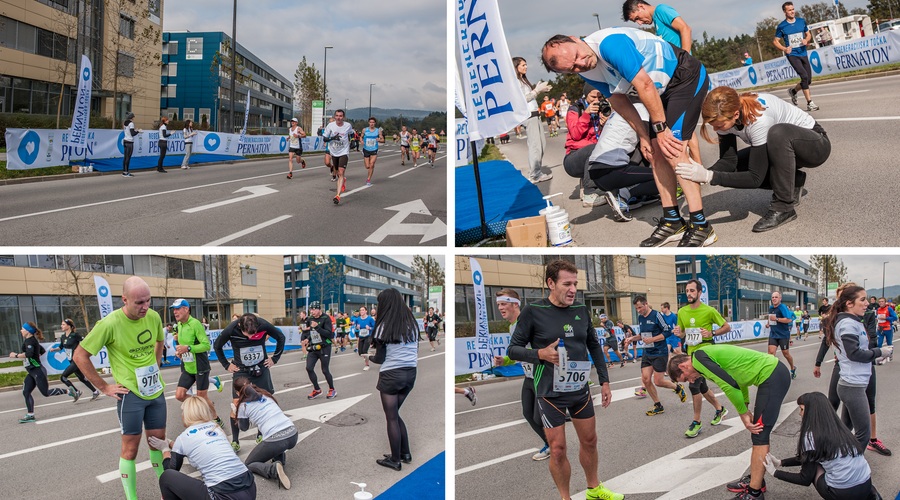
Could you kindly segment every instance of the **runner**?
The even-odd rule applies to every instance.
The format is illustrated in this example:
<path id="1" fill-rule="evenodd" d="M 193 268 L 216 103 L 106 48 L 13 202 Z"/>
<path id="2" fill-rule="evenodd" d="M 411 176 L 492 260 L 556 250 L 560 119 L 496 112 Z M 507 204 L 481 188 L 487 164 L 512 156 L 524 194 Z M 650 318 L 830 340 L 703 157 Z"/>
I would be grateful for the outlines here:
<path id="1" fill-rule="evenodd" d="M 898 317 L 894 308 L 889 306 L 885 298 L 883 297 L 878 299 L 878 306 L 876 310 L 878 322 L 877 335 L 878 348 L 882 348 L 885 343 L 889 346 L 892 346 L 893 334 L 893 324 L 898 321 Z M 892 356 L 888 356 L 886 361 L 892 360 Z"/>
<path id="2" fill-rule="evenodd" d="M 297 323 L 300 330 L 301 336 L 305 330 L 308 329 L 308 325 L 306 323 L 308 315 L 307 316 L 306 310 L 301 310 L 298 314 L 298 318 Z M 301 345 L 302 355 L 302 360 L 306 360 L 308 355 L 307 349 L 305 345 Z"/>
<path id="3" fill-rule="evenodd" d="M 809 312 L 808 307 L 803 313 L 801 317 L 801 324 L 803 336 L 804 341 L 808 339 L 808 337 L 810 326 L 811 316 Z"/>
<path id="4" fill-rule="evenodd" d="M 620 367 L 624 367 L 625 363 L 624 356 L 619 353 L 618 346 L 619 342 L 615 332 L 613 323 L 606 314 L 601 314 L 599 318 L 601 325 L 604 329 L 605 342 L 601 350 L 601 351 L 605 356 L 608 351 L 613 351 L 620 362 Z M 612 355 L 609 355 L 607 362 L 607 367 L 612 367 L 613 363 Z"/>
<path id="5" fill-rule="evenodd" d="M 214 421 L 225 430 L 225 425 L 215 412 L 215 406 L 208 396 L 208 390 L 210 383 L 210 365 L 208 355 L 211 345 L 203 325 L 190 314 L 190 305 L 186 299 L 177 299 L 169 307 L 178 323 L 179 341 L 175 354 L 181 359 L 181 373 L 177 386 L 175 396 L 177 400 L 183 402 L 187 397 L 188 390 L 196 383 L 196 395 L 204 399 L 210 407 Z M 218 376 L 211 378 L 218 392 L 222 392 L 223 386 Z"/>
<path id="6" fill-rule="evenodd" d="M 49 352 L 64 351 L 69 362 L 68 366 L 60 376 L 60 380 L 70 388 L 70 396 L 74 390 L 74 402 L 82 395 L 81 391 L 75 389 L 74 385 L 67 378 L 73 374 L 92 392 L 91 402 L 95 400 L 100 396 L 100 393 L 84 376 L 73 361 L 73 355 L 75 350 L 83 339 L 81 335 L 77 333 L 73 320 L 66 318 L 61 324 L 63 334 L 59 342 L 59 346 L 51 348 Z"/>
<path id="7" fill-rule="evenodd" d="M 809 30 L 805 19 L 796 17 L 793 2 L 787 1 L 781 6 L 785 16 L 785 20 L 781 21 L 776 28 L 773 43 L 775 47 L 782 51 L 793 69 L 800 78 L 800 82 L 788 90 L 793 104 L 797 105 L 797 94 L 801 89 L 807 102 L 807 111 L 815 111 L 820 108 L 812 101 L 809 86 L 811 82 L 812 74 L 811 68 L 807 53 L 807 46 L 811 39 L 812 34 Z"/>
<path id="8" fill-rule="evenodd" d="M 314 369 L 317 362 L 321 360 L 321 369 L 330 388 L 325 398 L 331 399 L 336 396 L 332 375 L 329 369 L 332 350 L 332 343 L 334 335 L 330 317 L 322 314 L 321 305 L 317 300 L 310 304 L 311 315 L 307 319 L 307 327 L 301 335 L 301 344 L 307 348 L 308 354 L 306 369 L 310 380 L 314 388 L 312 392 L 308 395 L 308 399 L 314 399 L 322 394 Z"/>
<path id="9" fill-rule="evenodd" d="M 793 358 L 789 351 L 789 345 L 791 333 L 791 326 L 794 320 L 794 315 L 786 305 L 781 302 L 781 293 L 776 291 L 771 294 L 771 307 L 769 308 L 768 321 L 765 327 L 770 329 L 768 345 L 768 354 L 776 356 L 776 351 L 779 346 L 785 359 L 789 364 L 792 379 L 796 378 L 796 368 L 794 364 Z"/>
<path id="10" fill-rule="evenodd" d="M 40 356 L 46 352 L 40 344 L 43 339 L 43 332 L 32 322 L 24 322 L 20 331 L 23 338 L 23 345 L 21 353 L 10 352 L 9 358 L 24 358 L 23 362 L 27 373 L 23 385 L 23 394 L 26 402 L 27 412 L 24 418 L 20 419 L 18 423 L 28 423 L 35 422 L 34 411 L 34 400 L 31 395 L 36 387 L 44 397 L 48 397 L 69 394 L 76 402 L 80 394 L 71 387 L 67 390 L 60 388 L 49 389 L 46 368 L 40 363 Z"/>
<path id="11" fill-rule="evenodd" d="M 348 329 L 345 323 L 345 317 L 343 312 L 338 312 L 334 318 L 333 322 L 335 337 L 335 346 L 342 352 L 346 351 L 344 346 L 347 339 Z"/>
<path id="12" fill-rule="evenodd" d="M 618 320 L 617 325 L 623 333 L 624 337 L 621 343 L 621 351 L 623 354 L 623 361 L 630 361 L 631 363 L 635 363 L 638 356 L 637 353 L 637 344 L 642 338 L 634 332 L 630 325 L 626 325 L 623 320 Z M 633 350 L 629 354 L 629 346 Z"/>
<path id="13" fill-rule="evenodd" d="M 727 333 L 731 328 L 725 319 L 719 314 L 717 310 L 699 301 L 701 288 L 699 281 L 692 279 L 686 283 L 685 293 L 689 304 L 677 310 L 677 325 L 674 333 L 682 339 L 687 348 L 687 354 L 691 355 L 700 345 L 711 345 L 713 336 Z M 702 426 L 701 420 L 702 398 L 706 399 L 716 410 L 715 414 L 710 424 L 714 426 L 720 424 L 723 418 L 729 411 L 719 403 L 713 392 L 709 390 L 705 378 L 701 376 L 691 381 L 689 388 L 692 396 L 693 410 L 693 420 L 685 434 L 689 438 L 695 438 L 700 433 Z M 715 325 L 719 325 L 719 329 L 713 330 Z M 678 381 L 672 377 L 671 381 Z"/>
<path id="14" fill-rule="evenodd" d="M 336 194 L 333 200 L 335 205 L 340 203 L 340 195 L 346 191 L 345 170 L 349 160 L 349 138 L 352 131 L 352 126 L 348 123 L 344 122 L 344 111 L 339 109 L 334 112 L 334 122 L 329 123 L 322 134 L 325 140 L 333 169 L 333 180 L 337 180 L 336 190 Z"/>
<path id="15" fill-rule="evenodd" d="M 644 345 L 641 364 L 641 380 L 644 387 L 654 403 L 654 407 L 646 412 L 647 417 L 664 413 L 664 408 L 660 401 L 656 387 L 660 387 L 672 390 L 678 396 L 683 404 L 686 400 L 686 394 L 682 385 L 664 379 L 668 357 L 666 338 L 672 335 L 663 315 L 650 307 L 645 296 L 639 295 L 632 300 L 638 315 L 638 328 Z"/>
<path id="16" fill-rule="evenodd" d="M 431 128 L 430 133 L 426 136 L 427 150 L 430 165 L 433 169 L 436 156 L 440 141 L 440 137 L 436 134 L 436 130 L 433 128 Z"/>
<path id="17" fill-rule="evenodd" d="M 472 406 L 475 406 L 477 402 L 476 392 L 474 387 L 469 386 L 465 388 L 454 388 L 455 394 L 462 394 L 467 399 L 471 402 Z M 498 358 L 496 355 L 494 359 Z"/>
<path id="18" fill-rule="evenodd" d="M 579 270 L 569 261 L 557 260 L 548 264 L 544 275 L 549 289 L 549 298 L 536 301 L 524 308 L 511 339 L 508 351 L 510 359 L 535 364 L 534 381 L 538 407 L 551 454 L 549 468 L 561 498 L 569 500 L 571 471 L 567 453 L 565 428 L 566 414 L 570 416 L 580 443 L 579 459 L 585 474 L 588 488 L 586 495 L 587 500 L 602 499 L 622 500 L 625 496 L 610 491 L 599 481 L 596 421 L 594 407 L 588 382 L 591 368 L 590 355 L 596 368 L 601 389 L 601 405 L 606 408 L 611 400 L 608 375 L 599 341 L 591 323 L 590 310 L 583 304 L 575 302 Z"/>
<path id="19" fill-rule="evenodd" d="M 677 315 L 671 311 L 669 302 L 663 302 L 661 305 L 661 312 L 663 317 L 670 329 L 674 332 L 674 329 L 677 325 Z M 682 354 L 681 340 L 678 336 L 674 334 L 666 338 L 670 353 Z"/>
<path id="20" fill-rule="evenodd" d="M 428 312 L 424 319 L 425 328 L 431 347 L 431 351 L 435 351 L 435 341 L 439 347 L 440 343 L 437 338 L 438 332 L 438 324 L 440 321 L 440 317 L 435 314 L 433 307 L 429 307 Z"/>
<path id="21" fill-rule="evenodd" d="M 123 306 L 100 320 L 83 340 L 73 356 L 78 367 L 90 382 L 101 392 L 117 400 L 117 409 L 122 437 L 119 470 L 127 500 L 137 500 L 135 459 L 141 442 L 142 427 L 147 438 L 154 437 L 165 440 L 166 412 L 165 385 L 159 372 L 159 363 L 165 338 L 159 313 L 150 309 L 151 297 L 150 288 L 143 279 L 133 276 L 124 281 L 122 295 Z M 110 384 L 99 376 L 90 358 L 106 347 L 114 383 Z M 150 463 L 159 479 L 163 471 L 162 452 L 150 445 Z"/>
<path id="22" fill-rule="evenodd" d="M 385 141 L 382 128 L 376 126 L 376 118 L 370 117 L 368 121 L 368 127 L 364 129 L 362 134 L 364 143 L 363 148 L 363 154 L 365 167 L 367 171 L 367 176 L 366 185 L 371 187 L 371 180 L 374 173 L 374 169 L 377 158 L 379 143 L 383 144 Z"/>
<path id="23" fill-rule="evenodd" d="M 412 129 L 410 140 L 410 147 L 414 163 L 414 167 L 417 167 L 417 162 L 420 156 L 420 149 L 421 139 L 416 129 Z"/>
<path id="24" fill-rule="evenodd" d="M 245 463 L 250 471 L 267 479 L 277 479 L 280 487 L 286 489 L 291 489 L 291 482 L 284 469 L 287 451 L 294 448 L 298 441 L 298 432 L 292 421 L 284 413 L 271 393 L 251 383 L 247 378 L 241 377 L 234 380 L 234 387 L 239 395 L 232 408 L 232 417 L 238 421 L 241 430 L 247 431 L 251 423 L 257 426 L 262 439 L 257 439 L 258 444 L 245 459 Z"/>
<path id="25" fill-rule="evenodd" d="M 302 127 L 298 126 L 298 118 L 292 118 L 289 133 L 289 172 L 287 175 L 287 179 L 292 179 L 294 165 L 294 161 L 301 165 L 301 168 L 306 168 L 306 163 L 302 156 L 303 151 L 302 146 L 302 138 L 306 137 L 306 134 Z"/>
<path id="26" fill-rule="evenodd" d="M 369 368 L 369 358 L 368 353 L 371 340 L 371 334 L 374 329 L 375 323 L 375 319 L 368 315 L 366 306 L 361 306 L 359 310 L 359 316 L 354 319 L 358 334 L 357 352 L 359 356 L 363 357 L 365 364 L 363 370 L 368 372 Z"/>
<path id="27" fill-rule="evenodd" d="M 401 126 L 401 131 L 399 135 L 400 139 L 401 157 L 401 166 L 405 165 L 405 161 L 410 161 L 410 142 L 411 134 L 407 130 L 407 126 Z"/>
<path id="28" fill-rule="evenodd" d="M 549 136 L 553 138 L 556 134 L 554 120 L 556 113 L 556 108 L 548 95 L 545 95 L 541 104 L 540 108 L 548 127 Z"/>
<path id="29" fill-rule="evenodd" d="M 236 387 L 239 378 L 246 378 L 256 386 L 274 394 L 274 386 L 269 369 L 275 366 L 283 353 L 286 339 L 283 333 L 269 322 L 251 313 L 246 313 L 233 321 L 220 332 L 213 345 L 217 358 L 226 369 L 233 374 L 232 395 L 233 400 L 237 400 L 239 396 Z M 234 418 L 231 418 L 232 446 L 236 452 L 240 450 L 239 430 L 239 422 Z M 265 345 L 269 337 L 276 339 L 276 347 L 270 358 Z M 231 343 L 233 359 L 229 361 L 224 352 L 224 345 Z"/>
<path id="30" fill-rule="evenodd" d="M 751 434 L 752 448 L 750 462 L 750 474 L 733 483 L 727 485 L 728 490 L 737 493 L 736 500 L 749 500 L 764 499 L 765 483 L 765 459 L 769 449 L 770 434 L 776 423 L 785 397 L 791 385 L 790 375 L 786 367 L 775 358 L 767 354 L 732 345 L 713 345 L 709 343 L 697 346 L 689 355 L 674 355 L 668 362 L 668 372 L 671 379 L 681 382 L 698 380 L 704 376 L 715 382 L 738 411 L 743 424 Z M 757 387 L 753 411 L 748 409 L 750 385 Z"/>

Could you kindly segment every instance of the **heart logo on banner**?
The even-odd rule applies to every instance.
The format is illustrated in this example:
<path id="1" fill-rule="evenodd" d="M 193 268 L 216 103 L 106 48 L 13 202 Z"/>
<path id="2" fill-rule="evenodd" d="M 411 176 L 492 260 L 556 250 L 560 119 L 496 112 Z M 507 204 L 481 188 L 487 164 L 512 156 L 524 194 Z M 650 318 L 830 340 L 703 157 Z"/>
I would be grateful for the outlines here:
<path id="1" fill-rule="evenodd" d="M 31 165 L 36 161 L 40 147 L 40 137 L 34 130 L 30 130 L 24 135 L 23 140 L 18 149 L 18 155 L 25 164 Z"/>
<path id="2" fill-rule="evenodd" d="M 205 148 L 209 151 L 215 151 L 218 147 L 221 141 L 218 135 L 214 134 L 207 134 L 204 143 Z"/>
<path id="3" fill-rule="evenodd" d="M 282 137 L 280 143 L 280 147 L 279 145 L 280 152 L 284 152 L 286 148 L 287 143 L 287 139 L 284 137 Z"/>
<path id="4" fill-rule="evenodd" d="M 124 155 L 124 139 L 125 135 L 124 130 L 122 133 L 121 131 L 117 140 L 117 145 L 119 152 L 120 153 Z"/>

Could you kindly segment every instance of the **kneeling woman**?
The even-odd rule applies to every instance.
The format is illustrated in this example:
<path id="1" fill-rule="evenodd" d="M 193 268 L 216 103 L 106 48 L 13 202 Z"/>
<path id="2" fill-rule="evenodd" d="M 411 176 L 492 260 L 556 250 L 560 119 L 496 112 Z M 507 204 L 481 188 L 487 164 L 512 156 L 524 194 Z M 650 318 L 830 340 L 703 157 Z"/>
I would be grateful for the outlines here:
<path id="1" fill-rule="evenodd" d="M 182 405 L 182 419 L 186 429 L 171 443 L 155 437 L 149 437 L 149 443 L 155 448 L 163 451 L 164 460 L 163 465 L 165 470 L 158 480 L 163 500 L 256 500 L 256 488 L 254 477 L 233 451 L 225 434 L 217 423 L 213 421 L 215 413 L 204 398 L 197 396 L 189 396 Z M 201 473 L 203 480 L 199 480 L 180 472 L 185 457 Z"/>
<path id="2" fill-rule="evenodd" d="M 802 419 L 796 457 L 779 460 L 770 454 L 766 458 L 766 469 L 773 477 L 795 484 L 806 486 L 813 484 L 821 498 L 835 500 L 860 500 L 881 498 L 872 484 L 870 468 L 855 437 L 836 415 L 826 396 L 818 391 L 801 395 L 797 401 Z M 800 473 L 785 472 L 777 467 L 801 466 Z"/>
<path id="3" fill-rule="evenodd" d="M 799 204 L 807 174 L 800 169 L 817 167 L 829 159 L 831 144 L 824 129 L 809 114 L 771 94 L 738 93 L 730 87 L 718 87 L 710 92 L 705 99 L 701 112 L 703 125 L 709 123 L 718 135 L 720 159 L 706 171 L 700 164 L 679 164 L 675 171 L 683 178 L 697 182 L 743 189 L 765 188 L 773 191 L 772 201 L 767 212 L 753 227 L 753 232 L 764 232 L 796 219 L 795 207 Z M 738 152 L 736 140 L 738 136 L 751 147 Z M 699 132 L 709 142 L 713 142 L 705 125 Z"/>
<path id="4" fill-rule="evenodd" d="M 251 422 L 258 427 L 262 440 L 250 453 L 245 461 L 250 471 L 267 479 L 277 479 L 281 488 L 290 489 L 291 482 L 284 470 L 286 457 L 285 452 L 295 447 L 298 441 L 298 433 L 293 423 L 283 412 L 271 394 L 249 382 L 245 376 L 234 380 L 234 387 L 238 394 L 238 399 L 233 409 L 241 431 L 247 431 Z"/>

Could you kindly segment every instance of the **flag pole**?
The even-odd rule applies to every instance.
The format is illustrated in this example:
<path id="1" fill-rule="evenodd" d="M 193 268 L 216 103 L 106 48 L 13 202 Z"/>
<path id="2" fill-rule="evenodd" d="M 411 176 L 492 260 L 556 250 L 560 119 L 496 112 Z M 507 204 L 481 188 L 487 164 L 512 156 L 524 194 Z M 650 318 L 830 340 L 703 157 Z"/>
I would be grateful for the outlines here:
<path id="1" fill-rule="evenodd" d="M 487 239 L 487 227 L 485 217 L 483 195 L 481 185 L 480 174 L 477 154 L 474 141 L 470 141 L 469 145 L 472 155 L 477 196 L 479 209 L 481 233 L 481 240 Z"/>

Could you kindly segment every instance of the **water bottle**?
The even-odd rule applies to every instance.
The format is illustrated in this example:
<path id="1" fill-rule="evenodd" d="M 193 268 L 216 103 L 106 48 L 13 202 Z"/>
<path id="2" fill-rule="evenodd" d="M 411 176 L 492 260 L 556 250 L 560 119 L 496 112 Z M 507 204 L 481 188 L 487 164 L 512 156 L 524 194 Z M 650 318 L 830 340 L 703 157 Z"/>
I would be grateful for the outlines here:
<path id="1" fill-rule="evenodd" d="M 350 483 L 360 487 L 360 491 L 354 493 L 354 500 L 373 500 L 373 494 L 365 491 L 366 483 L 358 483 L 352 482 Z"/>
<path id="2" fill-rule="evenodd" d="M 559 372 L 561 376 L 565 377 L 567 373 L 567 353 L 563 339 L 560 339 L 558 345 L 557 349 L 559 357 Z"/>

